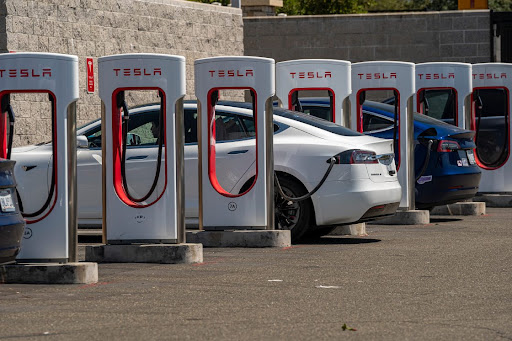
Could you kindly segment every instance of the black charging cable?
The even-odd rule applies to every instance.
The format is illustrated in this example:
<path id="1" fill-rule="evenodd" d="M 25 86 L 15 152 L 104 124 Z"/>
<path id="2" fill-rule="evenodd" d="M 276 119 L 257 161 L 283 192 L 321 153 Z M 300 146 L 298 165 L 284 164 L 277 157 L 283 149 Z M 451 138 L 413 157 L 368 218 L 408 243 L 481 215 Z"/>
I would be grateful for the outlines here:
<path id="1" fill-rule="evenodd" d="M 331 157 L 329 166 L 323 177 L 314 189 L 310 192 L 302 196 L 298 197 L 291 197 L 286 195 L 283 191 L 279 182 L 278 177 L 276 172 L 274 172 L 274 182 L 277 189 L 282 198 L 289 201 L 294 202 L 298 202 L 306 200 L 310 198 L 313 194 L 317 192 L 324 183 L 325 182 L 333 167 L 336 162 L 336 158 L 335 157 Z"/>
<path id="2" fill-rule="evenodd" d="M 433 140 L 429 140 L 428 143 L 426 156 L 421 170 L 417 176 L 415 181 L 418 181 L 423 175 L 427 168 L 429 161 L 431 152 L 431 148 L 433 144 Z"/>
<path id="3" fill-rule="evenodd" d="M 118 95 L 118 108 L 122 108 L 124 113 L 123 115 L 122 138 L 122 149 L 121 172 L 122 181 L 127 197 L 134 202 L 142 202 L 148 199 L 154 192 L 158 183 L 158 180 L 160 176 L 162 159 L 162 155 L 164 136 L 163 105 L 163 94 L 160 93 L 161 101 L 160 105 L 159 120 L 158 152 L 157 163 L 155 175 L 150 190 L 143 196 L 139 198 L 134 197 L 129 191 L 126 175 L 126 157 L 127 137 L 129 126 L 129 113 L 123 92 L 122 95 Z"/>
<path id="4" fill-rule="evenodd" d="M 26 218 L 32 218 L 38 216 L 44 212 L 49 206 L 54 193 L 55 185 L 55 175 L 56 171 L 55 166 L 55 161 L 52 167 L 52 173 L 50 186 L 50 190 L 46 200 L 42 207 L 38 210 L 36 212 L 30 213 L 21 212 L 22 216 Z M 51 103 L 52 130 L 52 137 L 53 135 L 53 131 L 55 128 L 55 102 L 52 95 L 49 95 L 49 99 Z M 56 156 L 56 149 L 54 141 L 52 143 L 52 148 L 53 152 L 52 157 L 52 161 L 54 161 Z M 14 118 L 14 111 L 12 114 Z M 12 107 L 11 110 L 12 112 Z"/>

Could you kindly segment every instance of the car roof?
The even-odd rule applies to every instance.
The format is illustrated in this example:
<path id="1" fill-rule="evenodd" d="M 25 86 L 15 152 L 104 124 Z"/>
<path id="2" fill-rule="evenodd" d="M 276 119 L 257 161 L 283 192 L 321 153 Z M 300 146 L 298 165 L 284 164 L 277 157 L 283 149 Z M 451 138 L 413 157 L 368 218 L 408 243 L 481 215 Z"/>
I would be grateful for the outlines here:
<path id="1" fill-rule="evenodd" d="M 279 123 L 295 126 L 299 128 L 298 124 L 305 124 L 310 127 L 314 127 L 323 131 L 338 135 L 347 136 L 364 136 L 364 134 L 311 115 L 305 114 L 301 112 L 296 112 L 281 108 L 273 107 L 274 120 L 276 117 Z M 252 113 L 252 103 L 231 101 L 220 101 L 216 104 L 223 110 L 230 111 L 237 114 L 242 114 L 250 116 Z M 129 109 L 131 113 L 135 114 L 146 111 L 155 111 L 159 109 L 160 103 L 151 103 L 132 107 Z M 196 107 L 197 101 L 193 100 L 186 100 L 184 104 L 185 109 Z M 85 130 L 99 120 L 99 119 L 81 127 L 80 130 Z M 278 119 L 283 118 L 284 120 Z"/>

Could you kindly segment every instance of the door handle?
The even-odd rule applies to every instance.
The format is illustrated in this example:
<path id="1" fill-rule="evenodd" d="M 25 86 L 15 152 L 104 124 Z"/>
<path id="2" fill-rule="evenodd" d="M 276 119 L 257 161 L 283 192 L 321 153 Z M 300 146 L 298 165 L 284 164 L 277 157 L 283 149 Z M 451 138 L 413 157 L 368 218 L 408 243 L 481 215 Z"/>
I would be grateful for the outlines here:
<path id="1" fill-rule="evenodd" d="M 144 159 L 148 157 L 147 155 L 141 155 L 137 156 L 132 156 L 127 159 L 128 160 L 137 160 Z"/>
<path id="2" fill-rule="evenodd" d="M 228 152 L 228 154 L 233 155 L 238 154 L 242 154 L 248 152 L 248 150 L 236 150 L 238 151 L 234 151 Z"/>

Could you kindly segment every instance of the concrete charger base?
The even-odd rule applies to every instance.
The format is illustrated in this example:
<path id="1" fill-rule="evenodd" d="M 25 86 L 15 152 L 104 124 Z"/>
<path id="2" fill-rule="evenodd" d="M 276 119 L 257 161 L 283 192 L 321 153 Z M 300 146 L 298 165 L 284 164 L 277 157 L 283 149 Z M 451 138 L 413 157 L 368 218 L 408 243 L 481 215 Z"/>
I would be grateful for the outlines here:
<path id="1" fill-rule="evenodd" d="M 459 203 L 449 204 L 447 205 L 437 206 L 429 213 L 432 215 L 448 215 L 471 216 L 477 216 L 486 214 L 486 202 L 461 202 Z"/>
<path id="2" fill-rule="evenodd" d="M 182 264 L 203 263 L 203 249 L 202 244 L 184 243 L 182 244 L 138 244 L 116 245 L 98 245 L 86 246 L 85 255 L 86 261 L 92 261 L 100 263 L 148 263 L 171 264 Z"/>
<path id="3" fill-rule="evenodd" d="M 276 247 L 287 247 L 291 246 L 291 234 L 289 230 L 240 230 L 218 231 L 187 231 L 186 237 L 187 241 L 203 244 L 204 247 L 238 247 L 253 248 Z"/>
<path id="4" fill-rule="evenodd" d="M 405 210 L 401 211 L 396 211 L 395 215 L 371 222 L 369 224 L 384 225 L 424 225 L 430 223 L 430 215 L 428 210 Z"/>
<path id="5" fill-rule="evenodd" d="M 474 203 L 475 202 L 482 202 L 486 203 L 486 207 L 508 208 L 512 206 L 512 194 L 479 194 L 473 198 Z"/>
<path id="6" fill-rule="evenodd" d="M 82 262 L 78 263 L 68 263 L 64 264 L 52 263 L 23 263 L 6 265 L 0 266 L 0 283 L 21 284 L 92 284 L 98 282 L 98 268 L 97 263 L 87 262 Z"/>
<path id="7" fill-rule="evenodd" d="M 362 236 L 368 236 L 367 232 L 366 231 L 366 223 L 359 223 L 357 224 L 352 224 L 340 226 L 336 227 L 334 230 L 329 233 L 329 235 L 334 235 L 338 236 L 341 235 Z"/>

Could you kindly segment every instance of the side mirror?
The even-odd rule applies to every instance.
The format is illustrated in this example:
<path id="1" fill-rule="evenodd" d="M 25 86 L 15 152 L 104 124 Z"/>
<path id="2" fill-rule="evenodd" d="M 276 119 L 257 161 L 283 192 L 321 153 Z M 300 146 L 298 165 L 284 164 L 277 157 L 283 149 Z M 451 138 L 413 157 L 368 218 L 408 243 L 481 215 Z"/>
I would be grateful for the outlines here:
<path id="1" fill-rule="evenodd" d="M 83 135 L 78 135 L 77 138 L 77 148 L 88 148 L 89 144 L 87 137 Z"/>

